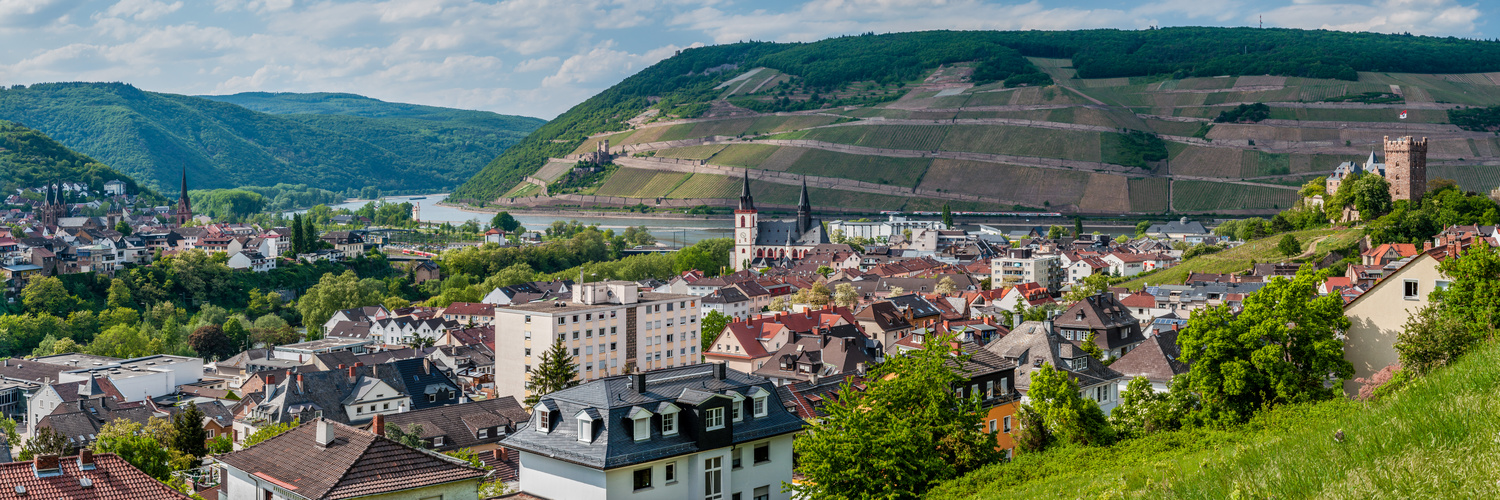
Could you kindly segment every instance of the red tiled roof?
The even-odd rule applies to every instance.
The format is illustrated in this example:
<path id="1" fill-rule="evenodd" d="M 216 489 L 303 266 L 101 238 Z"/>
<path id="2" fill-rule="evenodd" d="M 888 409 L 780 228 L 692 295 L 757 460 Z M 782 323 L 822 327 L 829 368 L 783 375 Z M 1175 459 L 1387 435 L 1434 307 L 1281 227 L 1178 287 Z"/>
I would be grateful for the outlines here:
<path id="1" fill-rule="evenodd" d="M 1119 300 L 1121 304 L 1127 307 L 1134 308 L 1152 308 L 1156 307 L 1156 301 L 1155 297 L 1147 293 L 1136 293 Z"/>
<path id="2" fill-rule="evenodd" d="M 454 302 L 447 307 L 443 312 L 445 315 L 490 316 L 494 316 L 494 305 L 490 304 L 482 303 Z"/>
<path id="3" fill-rule="evenodd" d="M 35 461 L 16 462 L 0 464 L 0 494 L 8 499 L 13 498 L 33 500 L 185 500 L 189 497 L 157 481 L 114 454 L 93 455 L 93 470 L 80 470 L 78 456 L 59 458 L 60 466 L 59 474 L 38 478 L 34 468 Z M 80 481 L 83 477 L 89 479 L 92 484 L 85 488 Z M 17 495 L 16 487 L 24 487 L 25 495 Z"/>

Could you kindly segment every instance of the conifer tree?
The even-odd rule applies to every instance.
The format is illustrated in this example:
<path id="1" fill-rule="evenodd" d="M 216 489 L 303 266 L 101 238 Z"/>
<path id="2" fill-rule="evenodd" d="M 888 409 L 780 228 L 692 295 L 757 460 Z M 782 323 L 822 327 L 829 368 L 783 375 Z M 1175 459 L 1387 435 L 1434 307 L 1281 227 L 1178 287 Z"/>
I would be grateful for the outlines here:
<path id="1" fill-rule="evenodd" d="M 524 403 L 529 407 L 536 404 L 542 396 L 574 385 L 578 366 L 563 344 L 562 338 L 558 337 L 554 342 L 551 348 L 542 354 L 538 366 L 533 369 L 531 377 L 526 384 L 526 388 L 530 394 Z"/>
<path id="2" fill-rule="evenodd" d="M 292 249 L 295 254 L 305 253 L 305 238 L 303 233 L 302 218 L 301 214 L 294 214 L 292 221 Z"/>
<path id="3" fill-rule="evenodd" d="M 173 417 L 172 424 L 174 431 L 172 435 L 173 440 L 172 447 L 180 452 L 197 457 L 201 457 L 207 454 L 207 431 L 203 426 L 204 415 L 195 404 L 189 403 Z"/>

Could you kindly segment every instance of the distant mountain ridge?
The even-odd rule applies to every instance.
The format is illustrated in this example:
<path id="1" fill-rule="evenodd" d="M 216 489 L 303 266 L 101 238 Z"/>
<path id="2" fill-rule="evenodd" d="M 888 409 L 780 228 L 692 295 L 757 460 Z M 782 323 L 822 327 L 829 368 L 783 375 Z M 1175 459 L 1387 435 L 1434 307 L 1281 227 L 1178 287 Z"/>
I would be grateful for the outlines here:
<path id="1" fill-rule="evenodd" d="M 245 94 L 208 98 L 144 91 L 123 83 L 48 83 L 0 90 L 0 119 L 21 123 L 45 133 L 65 145 L 163 191 L 175 191 L 179 171 L 185 168 L 193 190 L 295 182 L 338 191 L 374 186 L 386 191 L 446 190 L 466 180 L 483 165 L 545 122 L 539 119 L 380 101 L 350 94 Z M 267 109 L 290 114 L 276 114 L 251 108 Z"/>

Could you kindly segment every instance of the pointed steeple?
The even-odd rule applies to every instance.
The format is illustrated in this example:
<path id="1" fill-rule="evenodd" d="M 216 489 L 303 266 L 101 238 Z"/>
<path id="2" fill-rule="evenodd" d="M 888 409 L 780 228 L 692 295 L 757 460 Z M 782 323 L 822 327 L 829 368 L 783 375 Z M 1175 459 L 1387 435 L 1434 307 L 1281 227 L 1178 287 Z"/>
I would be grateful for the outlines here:
<path id="1" fill-rule="evenodd" d="M 799 238 L 801 233 L 805 233 L 812 228 L 811 209 L 809 197 L 805 177 L 803 179 L 800 199 L 798 204 L 797 223 Z"/>
<path id="2" fill-rule="evenodd" d="M 753 202 L 753 198 L 751 194 L 748 176 L 748 169 L 745 170 L 739 206 L 739 210 L 754 210 Z"/>
<path id="3" fill-rule="evenodd" d="M 185 166 L 181 172 L 181 183 L 180 198 L 185 199 L 187 196 L 187 188 L 185 170 Z"/>

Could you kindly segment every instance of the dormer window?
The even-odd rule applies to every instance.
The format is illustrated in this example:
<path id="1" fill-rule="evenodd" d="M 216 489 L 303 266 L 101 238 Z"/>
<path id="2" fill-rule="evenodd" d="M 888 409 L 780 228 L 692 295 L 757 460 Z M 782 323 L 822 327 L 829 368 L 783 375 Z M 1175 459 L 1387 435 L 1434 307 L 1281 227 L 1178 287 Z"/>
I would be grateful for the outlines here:
<path id="1" fill-rule="evenodd" d="M 705 413 L 705 426 L 706 430 L 717 430 L 725 427 L 724 416 L 724 408 L 708 408 Z"/>
<path id="2" fill-rule="evenodd" d="M 746 398 L 741 394 L 735 391 L 727 391 L 726 394 L 731 397 L 733 401 L 731 405 L 731 417 L 734 422 L 739 422 L 743 420 L 743 402 Z"/>
<path id="3" fill-rule="evenodd" d="M 653 413 L 643 408 L 637 407 L 630 412 L 629 417 L 633 422 L 633 427 L 634 441 L 639 442 L 649 441 L 650 437 L 650 424 Z"/>
<path id="4" fill-rule="evenodd" d="M 678 420 L 680 409 L 670 403 L 660 410 L 661 418 L 661 434 L 664 436 L 672 436 L 677 435 L 679 431 Z"/>
<path id="5" fill-rule="evenodd" d="M 753 401 L 753 416 L 757 418 L 768 416 L 768 408 L 767 403 L 769 392 L 760 387 L 756 387 L 749 392 Z"/>
<path id="6" fill-rule="evenodd" d="M 594 409 L 586 409 L 581 411 L 575 416 L 577 423 L 577 440 L 581 442 L 592 443 L 594 436 L 594 423 L 599 420 L 599 415 Z"/>
<path id="7" fill-rule="evenodd" d="M 554 417 L 553 413 L 557 411 L 556 407 L 551 402 L 543 402 L 536 405 L 533 409 L 534 414 L 537 415 L 538 420 L 537 431 L 544 433 L 550 433 L 551 427 Z"/>

